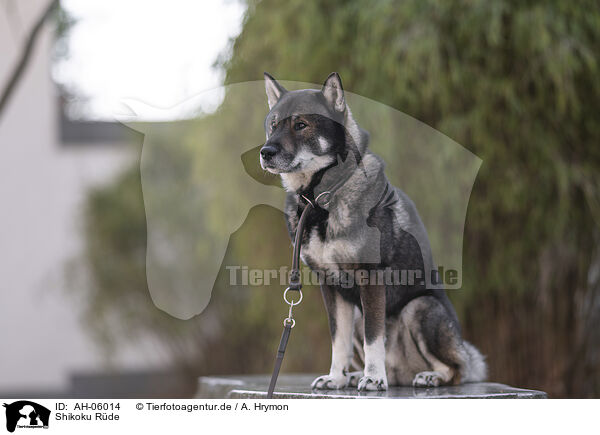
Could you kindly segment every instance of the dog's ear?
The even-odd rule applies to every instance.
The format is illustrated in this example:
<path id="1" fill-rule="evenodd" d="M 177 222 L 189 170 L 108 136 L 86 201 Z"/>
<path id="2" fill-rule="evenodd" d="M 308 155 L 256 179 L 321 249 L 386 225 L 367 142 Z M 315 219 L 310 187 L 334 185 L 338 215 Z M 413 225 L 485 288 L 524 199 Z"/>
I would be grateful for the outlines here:
<path id="1" fill-rule="evenodd" d="M 342 85 L 340 75 L 336 72 L 332 72 L 325 81 L 322 88 L 322 92 L 328 102 L 336 111 L 341 112 L 345 111 L 345 102 L 344 93 Z"/>
<path id="2" fill-rule="evenodd" d="M 269 110 L 278 102 L 282 95 L 288 91 L 276 81 L 276 79 L 266 72 L 264 72 L 265 83 L 265 87 L 268 100 Z"/>

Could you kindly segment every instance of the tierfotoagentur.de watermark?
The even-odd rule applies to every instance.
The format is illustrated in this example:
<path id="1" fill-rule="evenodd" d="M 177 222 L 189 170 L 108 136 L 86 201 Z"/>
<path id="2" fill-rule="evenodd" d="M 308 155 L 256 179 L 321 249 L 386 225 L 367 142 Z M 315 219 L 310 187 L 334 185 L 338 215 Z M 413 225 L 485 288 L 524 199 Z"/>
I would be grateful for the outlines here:
<path id="1" fill-rule="evenodd" d="M 401 270 L 388 268 L 384 269 L 346 269 L 340 268 L 324 270 L 311 270 L 304 267 L 301 272 L 303 285 L 320 285 L 339 286 L 343 288 L 351 288 L 355 286 L 377 285 L 396 286 L 412 286 L 425 284 L 424 271 L 419 269 L 413 270 L 405 269 Z M 229 286 L 259 286 L 277 284 L 284 286 L 289 282 L 289 267 L 283 266 L 277 269 L 257 269 L 239 265 L 230 265 L 225 267 L 229 272 Z M 440 268 L 431 270 L 431 282 L 437 285 L 447 284 L 454 285 L 459 278 L 458 270 Z"/>

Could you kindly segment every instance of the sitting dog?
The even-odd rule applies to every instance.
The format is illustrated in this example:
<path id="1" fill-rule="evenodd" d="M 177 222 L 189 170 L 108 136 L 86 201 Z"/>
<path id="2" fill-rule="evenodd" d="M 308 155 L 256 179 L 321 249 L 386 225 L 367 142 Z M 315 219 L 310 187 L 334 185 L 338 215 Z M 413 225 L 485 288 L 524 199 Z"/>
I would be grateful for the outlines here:
<path id="1" fill-rule="evenodd" d="M 480 351 L 462 339 L 457 316 L 443 288 L 430 285 L 423 279 L 390 282 L 370 278 L 383 271 L 412 271 L 416 277 L 426 277 L 434 268 L 427 234 L 413 203 L 403 191 L 390 185 L 385 175 L 383 161 L 367 149 L 369 134 L 358 126 L 346 102 L 340 77 L 336 72 L 329 75 L 321 90 L 288 91 L 271 76 L 265 72 L 266 93 L 270 110 L 265 120 L 266 142 L 260 151 L 260 164 L 264 170 L 280 175 L 287 193 L 285 211 L 289 233 L 293 240 L 300 215 L 309 202 L 315 206 L 307 218 L 302 243 L 301 259 L 312 269 L 333 277 L 335 272 L 348 271 L 357 273 L 352 285 L 343 285 L 339 281 L 322 279 L 321 289 L 328 316 L 332 343 L 332 361 L 329 374 L 316 378 L 311 387 L 317 389 L 341 389 L 351 385 L 361 390 L 386 390 L 389 385 L 409 385 L 425 387 L 481 381 L 486 377 L 486 365 Z M 357 352 L 363 360 L 365 371 L 349 372 L 357 343 Z"/>

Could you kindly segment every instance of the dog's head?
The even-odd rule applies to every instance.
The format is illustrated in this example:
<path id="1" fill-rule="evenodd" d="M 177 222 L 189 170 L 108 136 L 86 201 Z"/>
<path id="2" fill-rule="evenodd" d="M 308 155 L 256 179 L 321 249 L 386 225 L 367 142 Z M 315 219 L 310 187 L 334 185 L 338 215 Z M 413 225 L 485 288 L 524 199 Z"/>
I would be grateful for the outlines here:
<path id="1" fill-rule="evenodd" d="M 344 120 L 348 109 L 345 100 L 341 80 L 337 73 L 331 73 L 324 83 L 321 90 L 308 89 L 295 91 L 288 91 L 271 76 L 265 72 L 265 85 L 270 111 L 265 119 L 266 141 L 260 152 L 260 161 L 262 168 L 272 173 L 285 174 L 300 173 L 311 174 L 335 164 L 339 154 L 344 158 L 347 153 L 346 146 Z"/>

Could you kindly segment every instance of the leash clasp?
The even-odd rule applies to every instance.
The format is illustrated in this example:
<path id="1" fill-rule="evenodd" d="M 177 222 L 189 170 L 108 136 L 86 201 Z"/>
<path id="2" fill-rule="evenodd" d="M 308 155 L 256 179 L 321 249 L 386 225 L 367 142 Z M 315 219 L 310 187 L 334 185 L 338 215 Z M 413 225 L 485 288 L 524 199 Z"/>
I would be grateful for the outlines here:
<path id="1" fill-rule="evenodd" d="M 295 326 L 295 320 L 293 317 L 293 306 L 298 305 L 302 302 L 303 296 L 303 292 L 299 289 L 294 291 L 299 291 L 299 298 L 296 302 L 292 299 L 288 300 L 287 295 L 288 291 L 292 289 L 289 286 L 284 292 L 283 296 L 284 300 L 289 306 L 288 317 L 283 320 L 284 327 L 289 326 L 292 328 Z"/>

